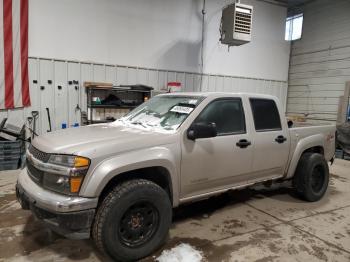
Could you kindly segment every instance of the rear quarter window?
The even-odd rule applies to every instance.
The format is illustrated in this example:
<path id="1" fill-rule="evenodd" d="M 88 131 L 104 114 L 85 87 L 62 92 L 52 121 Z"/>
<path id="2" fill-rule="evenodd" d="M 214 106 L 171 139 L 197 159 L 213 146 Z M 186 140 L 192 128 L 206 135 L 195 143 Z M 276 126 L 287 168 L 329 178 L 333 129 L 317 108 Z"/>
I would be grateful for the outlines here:
<path id="1" fill-rule="evenodd" d="M 254 120 L 255 130 L 258 131 L 281 130 L 281 125 L 280 116 L 275 101 L 270 99 L 250 98 L 250 102 Z"/>

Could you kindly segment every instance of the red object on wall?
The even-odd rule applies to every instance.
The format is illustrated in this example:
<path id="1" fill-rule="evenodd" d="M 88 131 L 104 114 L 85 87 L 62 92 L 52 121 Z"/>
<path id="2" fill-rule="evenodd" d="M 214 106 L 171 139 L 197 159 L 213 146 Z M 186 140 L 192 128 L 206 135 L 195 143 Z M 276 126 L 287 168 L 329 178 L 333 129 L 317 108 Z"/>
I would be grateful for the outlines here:
<path id="1" fill-rule="evenodd" d="M 168 91 L 171 92 L 180 92 L 182 87 L 181 82 L 168 82 L 167 87 L 168 87 Z"/>
<path id="2" fill-rule="evenodd" d="M 30 106 L 30 98 L 28 74 L 28 0 L 0 0 L 0 10 L 2 10 L 2 18 L 0 18 L 0 29 L 4 29 L 0 31 L 0 59 L 0 109 L 7 109 Z"/>

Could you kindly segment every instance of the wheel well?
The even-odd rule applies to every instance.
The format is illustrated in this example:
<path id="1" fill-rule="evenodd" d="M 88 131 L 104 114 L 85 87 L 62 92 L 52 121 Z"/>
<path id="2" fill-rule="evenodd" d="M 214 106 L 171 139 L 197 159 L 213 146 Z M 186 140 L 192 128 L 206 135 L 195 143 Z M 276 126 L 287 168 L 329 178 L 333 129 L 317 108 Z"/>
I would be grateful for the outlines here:
<path id="1" fill-rule="evenodd" d="M 311 153 L 309 152 L 314 153 L 318 153 L 324 155 L 324 148 L 321 146 L 314 146 L 316 147 L 312 147 L 304 151 L 303 154 L 306 153 Z"/>
<path id="2" fill-rule="evenodd" d="M 117 175 L 109 181 L 100 194 L 99 201 L 102 201 L 109 192 L 111 190 L 117 185 L 128 180 L 135 179 L 145 179 L 153 182 L 165 190 L 169 196 L 172 204 L 173 199 L 172 184 L 170 175 L 169 171 L 165 168 L 160 166 L 153 166 L 155 167 L 150 167 L 133 170 L 122 173 Z"/>

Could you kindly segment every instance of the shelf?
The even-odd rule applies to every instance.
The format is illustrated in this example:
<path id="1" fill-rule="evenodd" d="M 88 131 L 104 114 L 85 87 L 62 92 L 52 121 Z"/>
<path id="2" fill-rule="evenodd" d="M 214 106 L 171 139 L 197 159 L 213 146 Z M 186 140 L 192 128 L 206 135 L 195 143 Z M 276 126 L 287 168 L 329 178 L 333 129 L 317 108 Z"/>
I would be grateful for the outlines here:
<path id="1" fill-rule="evenodd" d="M 115 121 L 113 120 L 94 120 L 90 121 L 92 120 L 87 120 L 87 124 L 90 125 L 88 124 L 93 124 L 108 123 Z"/>
<path id="2" fill-rule="evenodd" d="M 88 122 L 89 124 L 98 123 L 105 123 L 111 121 L 103 120 L 94 120 L 94 116 L 97 111 L 96 109 L 102 109 L 100 113 L 103 113 L 105 118 L 109 108 L 110 109 L 116 109 L 109 113 L 118 113 L 118 109 L 121 111 L 128 111 L 133 109 L 141 105 L 144 101 L 145 97 L 150 98 L 153 88 L 141 84 L 137 85 L 108 86 L 110 85 L 104 86 L 103 83 L 94 83 L 96 84 L 103 85 L 101 86 L 86 86 L 87 96 L 87 108 L 89 109 L 87 118 L 89 118 Z M 136 102 L 136 104 L 126 104 L 122 103 L 121 105 L 95 104 L 94 105 L 93 97 L 96 96 L 106 99 L 110 93 L 120 97 L 117 102 L 128 102 L 126 101 Z"/>
<path id="3" fill-rule="evenodd" d="M 107 87 L 101 86 L 102 87 L 94 86 L 86 86 L 86 89 L 89 90 L 103 90 L 114 91 L 125 92 L 125 91 L 129 92 L 133 92 L 150 93 L 153 89 L 154 88 L 145 85 L 139 84 L 135 84 L 137 85 L 129 85 L 111 86 L 105 86 Z"/>
<path id="4" fill-rule="evenodd" d="M 151 92 L 151 90 L 143 90 L 127 88 L 87 88 L 89 92 L 95 91 L 99 91 L 103 90 L 104 91 L 121 92 L 132 92 L 145 93 L 150 94 Z"/>

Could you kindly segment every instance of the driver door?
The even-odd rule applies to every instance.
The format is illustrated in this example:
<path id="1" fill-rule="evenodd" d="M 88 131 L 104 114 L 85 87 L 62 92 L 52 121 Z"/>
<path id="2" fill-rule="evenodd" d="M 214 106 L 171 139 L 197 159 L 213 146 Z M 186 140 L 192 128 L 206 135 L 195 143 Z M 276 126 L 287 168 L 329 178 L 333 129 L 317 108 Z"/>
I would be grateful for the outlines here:
<path id="1" fill-rule="evenodd" d="M 240 146 L 236 144 L 243 140 L 250 141 L 250 135 L 247 131 L 246 125 L 246 121 L 241 98 L 221 98 L 212 101 L 207 105 L 195 120 L 194 123 L 215 123 L 217 128 L 217 137 L 203 138 L 192 140 L 188 139 L 185 132 L 182 141 L 181 182 L 181 198 L 190 198 L 191 196 L 203 194 L 217 190 L 231 187 L 231 186 L 244 180 L 247 173 L 251 172 L 252 162 L 252 146 Z"/>

